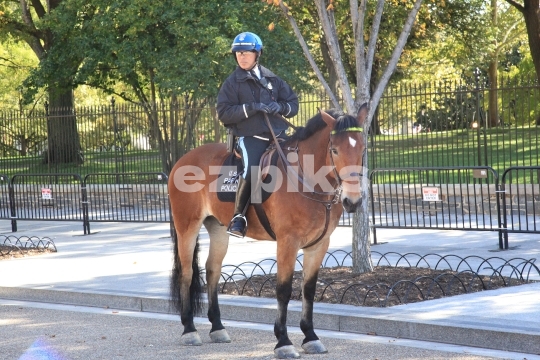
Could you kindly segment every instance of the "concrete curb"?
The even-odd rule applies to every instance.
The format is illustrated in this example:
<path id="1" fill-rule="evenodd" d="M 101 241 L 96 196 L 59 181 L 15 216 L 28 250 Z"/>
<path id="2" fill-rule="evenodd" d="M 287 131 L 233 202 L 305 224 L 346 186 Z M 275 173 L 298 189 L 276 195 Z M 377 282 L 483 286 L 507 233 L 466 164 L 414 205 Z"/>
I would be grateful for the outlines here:
<path id="1" fill-rule="evenodd" d="M 540 328 L 507 324 L 487 323 L 485 318 L 476 318 L 469 317 L 465 319 L 425 320 L 413 312 L 409 313 L 395 311 L 391 308 L 367 308 L 345 305 L 315 303 L 314 320 L 316 329 L 328 330 L 367 334 L 479 347 L 496 350 L 514 351 L 531 354 L 540 354 Z M 77 291 L 10 287 L 0 287 L 0 298 L 14 300 L 65 304 L 147 312 L 168 313 L 175 313 L 168 298 L 161 296 L 151 297 L 128 294 L 117 294 Z M 222 319 L 229 320 L 274 324 L 277 306 L 274 299 L 224 295 L 219 297 Z M 301 301 L 291 301 L 289 305 L 288 325 L 298 327 L 301 317 Z"/>

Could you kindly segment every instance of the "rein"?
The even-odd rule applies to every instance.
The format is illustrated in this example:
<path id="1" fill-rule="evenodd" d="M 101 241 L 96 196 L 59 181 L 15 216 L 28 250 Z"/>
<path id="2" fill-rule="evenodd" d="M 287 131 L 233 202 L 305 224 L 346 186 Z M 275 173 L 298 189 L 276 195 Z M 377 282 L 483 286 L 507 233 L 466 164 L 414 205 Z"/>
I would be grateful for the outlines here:
<path id="1" fill-rule="evenodd" d="M 272 135 L 273 140 L 276 145 L 276 149 L 282 162 L 286 169 L 291 171 L 298 180 L 303 185 L 314 194 L 318 195 L 327 196 L 331 196 L 335 197 L 332 200 L 328 201 L 321 200 L 304 195 L 300 190 L 299 193 L 303 196 L 313 201 L 319 202 L 324 204 L 328 208 L 335 204 L 339 202 L 339 197 L 341 193 L 341 184 L 338 179 L 338 187 L 335 188 L 333 192 L 318 192 L 306 182 L 304 182 L 303 176 L 295 170 L 287 159 L 279 143 L 271 125 L 267 114 L 264 112 L 264 117 L 267 125 Z M 337 173 L 334 164 L 332 158 L 332 164 L 334 173 Z M 289 175 L 289 171 L 287 171 L 287 176 Z M 329 144 L 331 141 L 329 138 Z"/>
<path id="2" fill-rule="evenodd" d="M 289 176 L 289 170 L 293 172 L 295 176 L 301 184 L 307 187 L 311 192 L 313 194 L 325 196 L 334 196 L 330 201 L 321 200 L 305 195 L 300 190 L 299 192 L 302 196 L 310 200 L 321 203 L 325 206 L 325 223 L 323 231 L 318 238 L 303 248 L 303 250 L 318 243 L 325 235 L 328 229 L 330 214 L 332 206 L 339 203 L 343 187 L 342 184 L 343 180 L 339 175 L 336 169 L 332 153 L 332 142 L 331 137 L 340 131 L 332 130 L 329 138 L 328 147 L 332 169 L 336 178 L 337 184 L 333 192 L 318 192 L 303 180 L 302 175 L 296 172 L 286 157 L 279 143 L 271 125 L 267 114 L 264 113 L 265 122 L 270 131 L 278 153 L 281 160 L 286 170 L 287 176 Z M 363 128 L 357 127 L 352 127 L 343 131 L 350 131 L 363 132 Z M 291 124 L 286 119 L 282 118 L 283 122 L 284 121 L 295 129 L 297 128 Z M 351 173 L 349 177 L 362 175 L 358 173 Z"/>

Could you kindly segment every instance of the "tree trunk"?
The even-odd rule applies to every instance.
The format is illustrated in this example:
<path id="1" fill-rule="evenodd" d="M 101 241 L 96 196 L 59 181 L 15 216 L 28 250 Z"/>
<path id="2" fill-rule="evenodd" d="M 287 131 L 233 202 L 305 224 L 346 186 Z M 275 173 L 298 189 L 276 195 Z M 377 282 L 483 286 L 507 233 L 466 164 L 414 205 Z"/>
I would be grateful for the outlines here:
<path id="1" fill-rule="evenodd" d="M 321 51 L 325 67 L 328 73 L 328 84 L 333 93 L 337 96 L 339 93 L 338 89 L 339 89 L 338 77 L 335 70 L 330 57 L 330 52 L 326 43 L 321 36 L 320 47 L 321 45 Z"/>
<path id="2" fill-rule="evenodd" d="M 48 131 L 48 148 L 47 157 L 45 161 L 51 164 L 65 164 L 69 163 L 76 164 L 82 164 L 83 160 L 74 110 L 73 90 L 69 89 L 60 94 L 54 89 L 50 89 L 49 94 L 49 102 L 47 127 Z"/>
<path id="3" fill-rule="evenodd" d="M 497 71 L 498 61 L 498 57 L 499 51 L 496 45 L 496 48 L 492 55 L 491 63 L 489 64 L 488 75 L 490 83 L 490 87 L 488 105 L 488 122 L 485 123 L 491 127 L 496 127 L 498 123 L 498 117 L 499 119 L 498 110 L 497 92 L 498 84 L 498 75 Z M 498 15 L 497 0 L 491 0 L 492 16 L 492 24 L 495 29 L 498 25 Z"/>
<path id="4" fill-rule="evenodd" d="M 362 183 L 362 203 L 354 215 L 353 222 L 353 227 L 352 231 L 353 235 L 352 248 L 353 272 L 359 274 L 373 271 L 373 266 L 371 256 L 371 251 L 370 247 L 371 243 L 370 237 L 369 210 L 369 186 L 367 156 L 367 151 L 364 155 Z M 365 134 L 366 144 L 369 135 Z"/>
<path id="5" fill-rule="evenodd" d="M 496 127 L 498 124 L 499 115 L 498 112 L 498 93 L 497 62 L 497 57 L 496 56 L 489 65 L 488 74 L 490 82 L 489 100 L 488 109 L 489 114 L 488 117 L 488 121 L 489 127 Z"/>
<path id="6" fill-rule="evenodd" d="M 356 64 L 356 78 L 355 101 L 342 59 L 341 51 L 338 41 L 337 27 L 333 13 L 333 6 L 326 6 L 326 1 L 316 1 L 318 21 L 324 35 L 324 40 L 328 49 L 328 53 L 338 80 L 338 85 L 343 98 L 341 102 L 349 113 L 359 109 L 362 104 L 369 103 L 370 107 L 366 123 L 363 124 L 364 129 L 369 129 L 375 111 L 391 76 L 394 72 L 423 0 L 415 0 L 403 27 L 391 56 L 386 64 L 386 68 L 381 74 L 379 83 L 370 95 L 370 82 L 373 59 L 379 33 L 379 27 L 385 2 L 384 0 L 378 0 L 376 14 L 371 32 L 368 48 L 365 48 L 364 35 L 364 17 L 366 13 L 366 1 L 350 0 L 350 6 L 353 34 L 353 40 Z M 356 273 L 369 272 L 373 270 L 370 253 L 369 198 L 367 166 L 367 151 L 364 160 L 362 198 L 362 204 L 355 214 L 353 224 L 353 269 Z M 332 99 L 335 107 L 343 108 L 319 69 L 288 7 L 280 0 L 279 5 L 282 11 L 289 21 L 308 60 L 325 90 Z M 368 135 L 365 133 L 366 145 Z"/>
<path id="7" fill-rule="evenodd" d="M 523 13 L 525 20 L 526 27 L 528 36 L 529 45 L 534 65 L 539 83 L 540 83 L 540 0 L 524 0 L 524 9 Z"/>

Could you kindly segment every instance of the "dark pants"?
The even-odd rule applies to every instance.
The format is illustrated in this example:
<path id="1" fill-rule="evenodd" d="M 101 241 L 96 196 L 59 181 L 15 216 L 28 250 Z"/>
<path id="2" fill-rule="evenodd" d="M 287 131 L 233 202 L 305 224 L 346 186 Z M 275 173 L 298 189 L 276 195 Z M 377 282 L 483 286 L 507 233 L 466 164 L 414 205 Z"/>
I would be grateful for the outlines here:
<path id="1" fill-rule="evenodd" d="M 266 141 L 261 139 L 249 136 L 248 136 L 238 138 L 238 149 L 240 149 L 242 153 L 243 168 L 243 172 L 242 176 L 246 181 L 251 182 L 252 170 L 253 168 L 254 172 L 254 176 L 256 176 L 261 158 L 271 141 Z"/>

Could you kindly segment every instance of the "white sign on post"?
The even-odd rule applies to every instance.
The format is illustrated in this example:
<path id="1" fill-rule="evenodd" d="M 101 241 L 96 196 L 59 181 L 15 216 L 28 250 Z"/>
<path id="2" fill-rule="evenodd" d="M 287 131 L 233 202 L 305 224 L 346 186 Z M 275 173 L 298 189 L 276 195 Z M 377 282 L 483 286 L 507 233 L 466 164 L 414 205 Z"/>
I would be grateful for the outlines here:
<path id="1" fill-rule="evenodd" d="M 424 201 L 440 201 L 440 192 L 438 187 L 422 187 L 423 202 Z"/>
<path id="2" fill-rule="evenodd" d="M 43 188 L 41 189 L 42 199 L 44 199 L 48 200 L 52 199 L 52 190 L 47 188 Z"/>

